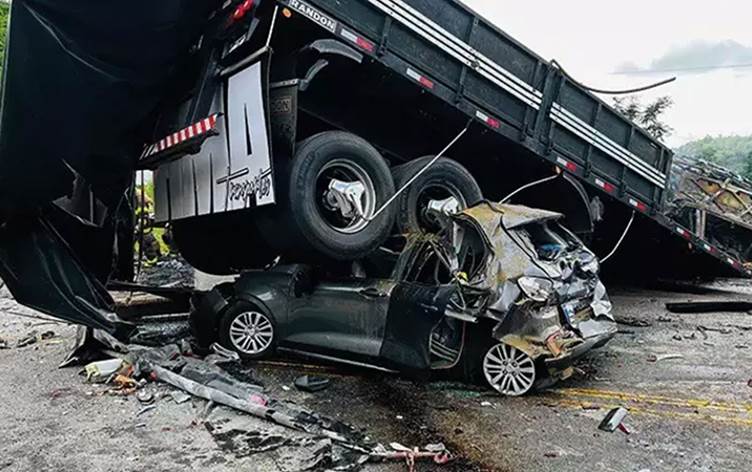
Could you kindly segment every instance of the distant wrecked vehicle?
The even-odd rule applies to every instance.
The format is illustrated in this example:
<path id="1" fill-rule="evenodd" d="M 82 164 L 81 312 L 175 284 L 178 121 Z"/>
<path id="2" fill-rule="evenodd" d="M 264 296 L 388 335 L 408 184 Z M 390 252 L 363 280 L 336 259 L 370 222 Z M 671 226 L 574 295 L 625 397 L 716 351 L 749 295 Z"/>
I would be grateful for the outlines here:
<path id="1" fill-rule="evenodd" d="M 470 381 L 483 381 L 503 395 L 518 396 L 571 375 L 573 361 L 591 349 L 604 345 L 616 332 L 609 299 L 599 277 L 599 262 L 580 240 L 558 223 L 561 214 L 524 207 L 484 202 L 449 217 L 438 204 L 432 214 L 443 229 L 435 234 L 413 234 L 395 260 L 390 278 L 348 277 L 337 278 L 325 275 L 324 270 L 305 265 L 278 266 L 270 270 L 243 273 L 234 284 L 220 285 L 202 298 L 192 316 L 201 337 L 208 342 L 215 340 L 249 360 L 271 356 L 274 350 L 374 368 L 405 372 L 452 369 Z"/>

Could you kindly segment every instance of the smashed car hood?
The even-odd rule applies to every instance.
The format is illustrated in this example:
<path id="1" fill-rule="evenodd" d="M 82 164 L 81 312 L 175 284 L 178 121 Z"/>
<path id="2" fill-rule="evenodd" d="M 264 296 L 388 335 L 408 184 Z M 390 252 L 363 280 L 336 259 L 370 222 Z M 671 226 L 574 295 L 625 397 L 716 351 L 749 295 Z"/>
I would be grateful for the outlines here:
<path id="1" fill-rule="evenodd" d="M 483 202 L 452 217 L 460 226 L 469 225 L 477 230 L 485 241 L 488 261 L 483 272 L 469 282 L 479 288 L 494 289 L 497 285 L 524 275 L 532 264 L 529 255 L 519 247 L 518 243 L 513 240 L 508 231 L 535 222 L 543 222 L 563 218 L 561 214 L 545 210 L 535 209 L 517 205 L 508 205 L 490 202 Z"/>

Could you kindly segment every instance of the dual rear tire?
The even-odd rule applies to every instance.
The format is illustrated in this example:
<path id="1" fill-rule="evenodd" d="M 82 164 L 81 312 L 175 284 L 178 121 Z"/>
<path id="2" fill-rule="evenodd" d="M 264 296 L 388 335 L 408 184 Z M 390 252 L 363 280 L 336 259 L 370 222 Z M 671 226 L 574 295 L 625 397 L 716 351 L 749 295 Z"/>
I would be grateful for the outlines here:
<path id="1" fill-rule="evenodd" d="M 376 214 L 398 189 L 410 182 L 434 157 L 427 156 L 390 169 L 388 163 L 378 151 L 364 139 L 347 132 L 330 131 L 317 134 L 299 143 L 292 159 L 278 159 L 275 164 L 277 204 L 263 208 L 174 222 L 175 240 L 185 258 L 199 270 L 215 274 L 227 274 L 250 268 L 263 268 L 281 254 L 287 260 L 311 262 L 360 260 L 377 250 L 394 232 L 401 234 L 438 229 L 426 212 L 429 202 L 455 199 L 459 210 L 482 200 L 481 190 L 472 175 L 459 163 L 442 157 L 416 179 L 393 203 Z"/>

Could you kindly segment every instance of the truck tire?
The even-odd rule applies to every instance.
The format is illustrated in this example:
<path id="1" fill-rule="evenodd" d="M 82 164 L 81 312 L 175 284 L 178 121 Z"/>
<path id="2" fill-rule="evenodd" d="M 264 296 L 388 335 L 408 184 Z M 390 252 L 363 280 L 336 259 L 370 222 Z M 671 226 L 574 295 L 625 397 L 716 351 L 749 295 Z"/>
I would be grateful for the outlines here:
<path id="1" fill-rule="evenodd" d="M 398 234 L 407 234 L 422 231 L 434 231 L 438 229 L 435 224 L 426 217 L 425 212 L 428 202 L 432 200 L 442 200 L 452 197 L 458 200 L 460 209 L 470 207 L 483 199 L 482 192 L 476 180 L 464 166 L 451 159 L 442 157 L 430 168 L 425 172 L 407 189 L 397 199 L 398 210 L 396 226 Z M 393 168 L 392 173 L 397 190 L 401 188 L 432 160 L 435 156 L 426 156 Z"/>
<path id="2" fill-rule="evenodd" d="M 284 215 L 282 224 L 270 224 L 267 220 L 261 223 L 270 244 L 284 245 L 286 252 L 298 257 L 316 259 L 322 256 L 336 260 L 349 261 L 362 258 L 376 249 L 389 237 L 395 220 L 396 206 L 391 206 L 370 223 L 359 217 L 354 207 L 349 208 L 336 200 L 330 188 L 332 181 L 357 186 L 363 194 L 354 200 L 360 201 L 362 214 L 373 215 L 394 193 L 394 183 L 387 163 L 378 151 L 366 141 L 350 133 L 331 131 L 315 135 L 299 143 L 294 157 L 288 167 L 288 180 L 280 188 L 280 209 Z"/>

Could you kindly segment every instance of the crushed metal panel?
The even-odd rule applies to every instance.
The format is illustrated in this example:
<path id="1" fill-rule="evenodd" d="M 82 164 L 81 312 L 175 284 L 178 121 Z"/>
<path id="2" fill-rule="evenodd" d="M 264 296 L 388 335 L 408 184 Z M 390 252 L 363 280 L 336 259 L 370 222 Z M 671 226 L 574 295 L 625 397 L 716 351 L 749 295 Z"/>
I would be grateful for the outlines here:
<path id="1" fill-rule="evenodd" d="M 228 109 L 227 120 L 229 124 L 228 134 L 230 150 L 229 159 L 224 173 L 215 175 L 215 194 L 226 197 L 225 206 L 217 207 L 230 211 L 248 208 L 254 205 L 261 206 L 275 203 L 275 199 L 267 118 L 265 102 L 264 69 L 261 61 L 230 77 L 228 84 Z"/>
<path id="2" fill-rule="evenodd" d="M 218 86 L 210 110 L 210 114 L 219 114 L 215 129 L 217 134 L 206 139 L 197 154 L 189 155 L 162 165 L 155 170 L 155 201 L 156 218 L 158 222 L 165 222 L 171 219 L 181 219 L 210 214 L 219 209 L 225 209 L 226 192 L 222 186 L 223 191 L 218 195 L 215 175 L 226 175 L 229 161 L 226 127 L 224 116 L 224 89 Z"/>

